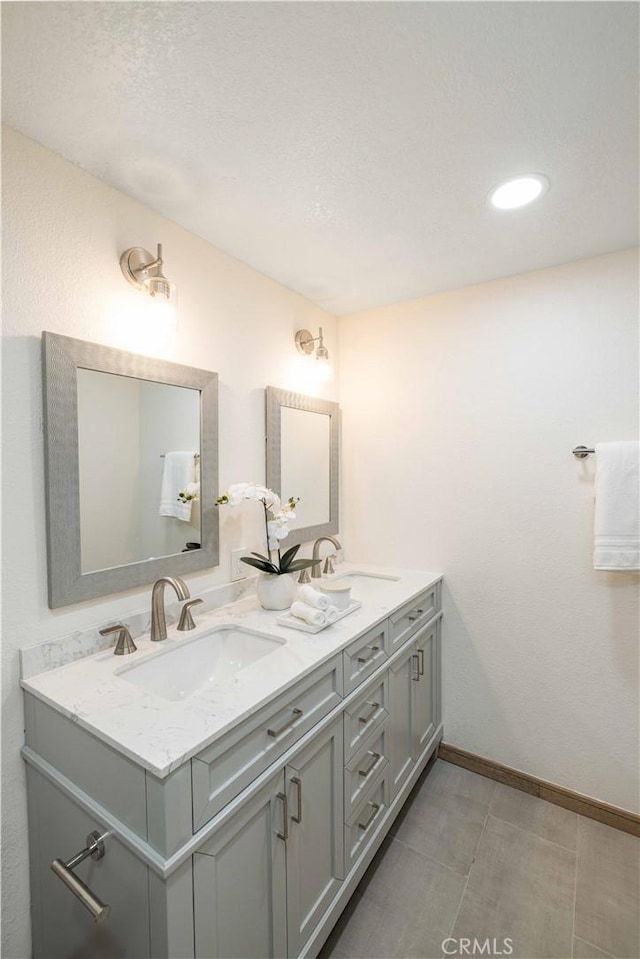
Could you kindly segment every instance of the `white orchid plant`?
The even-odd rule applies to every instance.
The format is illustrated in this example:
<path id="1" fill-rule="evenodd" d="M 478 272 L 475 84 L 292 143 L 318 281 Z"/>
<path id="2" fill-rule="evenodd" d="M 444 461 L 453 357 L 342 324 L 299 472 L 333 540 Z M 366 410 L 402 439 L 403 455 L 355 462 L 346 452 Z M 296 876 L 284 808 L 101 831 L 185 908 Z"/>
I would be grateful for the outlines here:
<path id="1" fill-rule="evenodd" d="M 300 571 L 317 564 L 321 560 L 295 559 L 300 545 L 292 547 L 281 554 L 280 543 L 289 533 L 289 522 L 295 518 L 295 507 L 300 498 L 291 497 L 283 504 L 278 495 L 268 488 L 255 484 L 239 483 L 233 485 L 223 494 L 217 498 L 216 505 L 221 506 L 226 505 L 237 506 L 247 501 L 260 501 L 263 505 L 268 557 L 254 552 L 248 557 L 241 557 L 241 561 L 263 572 L 281 575 Z M 277 559 L 273 556 L 277 552 Z"/>

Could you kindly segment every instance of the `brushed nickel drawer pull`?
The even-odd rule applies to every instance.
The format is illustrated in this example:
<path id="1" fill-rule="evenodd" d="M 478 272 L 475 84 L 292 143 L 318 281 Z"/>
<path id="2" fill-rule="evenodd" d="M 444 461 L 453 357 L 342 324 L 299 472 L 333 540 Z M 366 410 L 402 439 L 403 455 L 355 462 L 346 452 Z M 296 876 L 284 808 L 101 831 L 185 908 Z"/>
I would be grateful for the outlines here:
<path id="1" fill-rule="evenodd" d="M 357 658 L 357 662 L 364 665 L 372 661 L 375 657 L 376 653 L 380 651 L 379 647 L 372 645 L 367 645 L 365 648 L 371 651 L 369 655 L 365 656 L 360 656 Z"/>
<path id="2" fill-rule="evenodd" d="M 380 704 L 376 702 L 367 702 L 367 705 L 371 706 L 371 710 L 364 716 L 359 716 L 359 722 L 364 725 L 368 724 L 374 717 L 377 711 L 380 707 Z"/>
<path id="3" fill-rule="evenodd" d="M 268 728 L 267 731 L 269 737 L 276 738 L 293 726 L 297 720 L 303 716 L 303 711 L 298 708 L 292 708 L 293 716 L 279 728 L 275 729 Z"/>
<path id="4" fill-rule="evenodd" d="M 416 682 L 419 682 L 420 678 L 419 661 L 419 657 L 417 653 L 411 655 L 412 664 L 415 660 L 416 670 L 416 674 L 411 676 L 411 679 Z"/>
<path id="5" fill-rule="evenodd" d="M 289 838 L 288 819 L 289 819 L 288 812 L 288 800 L 286 794 L 282 792 L 278 792 L 276 798 L 282 801 L 283 805 L 283 832 L 277 832 L 277 837 L 286 842 Z"/>
<path id="6" fill-rule="evenodd" d="M 100 923 L 106 920 L 110 915 L 111 907 L 104 904 L 72 870 L 81 862 L 89 857 L 99 861 L 105 854 L 104 838 L 96 830 L 86 836 L 86 847 L 65 863 L 57 858 L 51 862 L 50 867 L 53 871 L 93 916 L 95 922 Z"/>
<path id="7" fill-rule="evenodd" d="M 419 675 L 422 676 L 424 675 L 424 648 L 419 648 L 417 652 L 419 659 Z"/>
<path id="8" fill-rule="evenodd" d="M 409 614 L 407 618 L 411 621 L 415 621 L 421 617 L 424 613 L 424 608 L 417 608 Z"/>
<path id="9" fill-rule="evenodd" d="M 290 818 L 295 823 L 302 823 L 302 783 L 300 777 L 292 777 L 291 782 L 297 786 L 297 815 Z"/>
<path id="10" fill-rule="evenodd" d="M 363 831 L 367 830 L 375 818 L 380 808 L 379 804 L 371 802 L 367 803 L 372 807 L 372 811 L 369 817 L 365 823 L 358 823 L 358 828 Z"/>
<path id="11" fill-rule="evenodd" d="M 380 754 L 376 752 L 369 750 L 367 754 L 372 757 L 372 761 L 366 769 L 359 769 L 358 772 L 361 777 L 367 778 L 372 771 L 375 767 L 377 763 L 380 758 Z"/>

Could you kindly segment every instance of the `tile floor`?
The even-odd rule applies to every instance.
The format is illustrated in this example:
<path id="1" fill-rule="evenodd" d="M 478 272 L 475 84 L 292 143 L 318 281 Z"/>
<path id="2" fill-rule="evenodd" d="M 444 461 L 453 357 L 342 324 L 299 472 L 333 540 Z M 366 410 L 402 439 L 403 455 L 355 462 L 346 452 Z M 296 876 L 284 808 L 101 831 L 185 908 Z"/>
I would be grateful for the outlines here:
<path id="1" fill-rule="evenodd" d="M 520 959 L 640 959 L 640 840 L 634 837 L 438 759 L 428 766 L 324 947 L 318 959 L 439 959 L 443 956 L 509 956 Z"/>

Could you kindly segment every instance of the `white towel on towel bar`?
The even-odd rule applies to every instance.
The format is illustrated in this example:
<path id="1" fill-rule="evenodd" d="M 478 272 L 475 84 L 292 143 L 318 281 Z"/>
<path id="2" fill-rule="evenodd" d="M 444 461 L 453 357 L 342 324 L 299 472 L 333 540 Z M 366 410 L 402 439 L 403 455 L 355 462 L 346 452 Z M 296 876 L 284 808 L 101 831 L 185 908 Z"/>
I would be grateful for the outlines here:
<path id="1" fill-rule="evenodd" d="M 610 442 L 595 445 L 596 465 L 594 540 L 594 568 L 601 570 L 640 570 L 640 442 Z"/>
<path id="2" fill-rule="evenodd" d="M 184 503 L 178 500 L 178 492 L 189 484 L 195 482 L 196 472 L 196 460 L 194 451 L 174 451 L 165 453 L 159 512 L 161 516 L 173 517 L 187 522 L 191 520 L 192 501 Z"/>

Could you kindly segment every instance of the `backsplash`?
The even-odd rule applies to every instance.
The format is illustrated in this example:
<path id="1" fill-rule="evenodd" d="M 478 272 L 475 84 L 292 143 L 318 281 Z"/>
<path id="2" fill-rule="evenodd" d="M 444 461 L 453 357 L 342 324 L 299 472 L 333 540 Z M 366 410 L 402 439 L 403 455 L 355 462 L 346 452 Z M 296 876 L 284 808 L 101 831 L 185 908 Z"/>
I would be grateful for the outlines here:
<path id="1" fill-rule="evenodd" d="M 20 674 L 22 679 L 27 679 L 45 672 L 58 668 L 115 645 L 114 636 L 102 636 L 99 630 L 120 622 L 127 626 L 133 639 L 150 632 L 151 604 L 149 595 L 149 602 L 145 610 L 107 621 L 85 630 L 81 630 L 20 650 Z M 255 592 L 257 577 L 250 577 L 240 581 L 224 584 L 203 592 L 198 598 L 203 598 L 203 605 L 196 607 L 199 612 L 215 609 L 241 599 Z M 167 604 L 166 611 L 167 625 L 173 625 L 178 621 L 181 603 L 176 602 Z"/>

